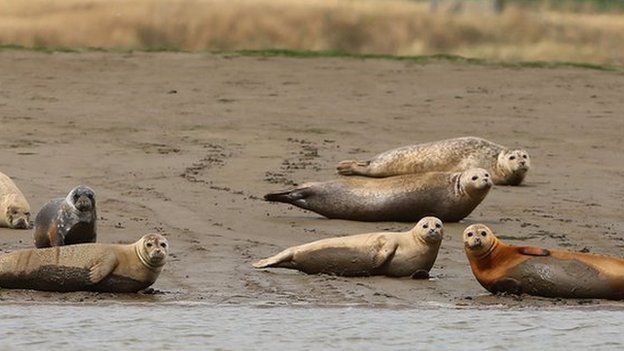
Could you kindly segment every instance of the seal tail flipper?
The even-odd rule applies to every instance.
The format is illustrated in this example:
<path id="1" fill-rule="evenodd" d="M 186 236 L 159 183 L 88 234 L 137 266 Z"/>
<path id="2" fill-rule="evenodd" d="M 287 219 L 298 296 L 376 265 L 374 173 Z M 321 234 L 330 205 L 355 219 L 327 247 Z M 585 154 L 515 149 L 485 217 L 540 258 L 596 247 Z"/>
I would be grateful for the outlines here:
<path id="1" fill-rule="evenodd" d="M 308 190 L 310 188 L 306 186 L 305 187 L 301 187 L 288 190 L 270 193 L 266 194 L 263 198 L 267 201 L 271 201 L 287 203 L 293 204 L 299 200 L 305 199 L 309 194 Z"/>
<path id="2" fill-rule="evenodd" d="M 337 173 L 343 175 L 365 175 L 367 167 L 370 165 L 370 161 L 365 161 L 348 160 L 342 161 L 337 165 Z"/>
<path id="3" fill-rule="evenodd" d="M 251 264 L 253 267 L 258 269 L 262 268 L 277 267 L 286 267 L 284 268 L 292 267 L 292 259 L 294 255 L 293 251 L 291 249 L 287 249 L 271 257 L 257 261 Z"/>

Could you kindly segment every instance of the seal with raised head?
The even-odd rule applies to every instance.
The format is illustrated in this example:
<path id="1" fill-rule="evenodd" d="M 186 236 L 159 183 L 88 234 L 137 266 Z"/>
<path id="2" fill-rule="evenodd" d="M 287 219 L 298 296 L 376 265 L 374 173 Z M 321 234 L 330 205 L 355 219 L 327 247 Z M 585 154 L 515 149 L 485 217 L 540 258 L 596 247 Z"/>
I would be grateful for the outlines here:
<path id="1" fill-rule="evenodd" d="M 6 227 L 14 229 L 29 229 L 31 225 L 30 220 L 30 206 L 23 194 L 12 180 L 12 179 L 0 171 L 0 227 Z"/>
<path id="2" fill-rule="evenodd" d="M 488 193 L 492 185 L 489 174 L 485 169 L 475 168 L 460 173 L 436 172 L 413 174 L 382 178 L 346 177 L 334 181 L 306 183 L 291 190 L 266 194 L 265 200 L 288 203 L 317 213 L 329 218 L 365 221 L 392 221 L 415 222 L 426 216 L 435 216 L 446 222 L 456 222 L 470 214 L 482 201 Z"/>
<path id="3" fill-rule="evenodd" d="M 624 299 L 624 259 L 585 253 L 546 249 L 534 247 L 520 247 L 506 245 L 497 238 L 491 229 L 482 224 L 475 224 L 466 228 L 463 235 L 465 249 L 473 274 L 482 286 L 492 293 L 526 294 L 546 297 Z"/>
<path id="4" fill-rule="evenodd" d="M 38 248 L 96 242 L 97 237 L 96 230 L 96 221 L 97 219 L 95 193 L 91 188 L 82 185 L 74 188 L 70 192 L 65 198 L 60 198 L 52 200 L 45 205 L 39 212 L 36 217 L 35 221 L 34 244 Z"/>
<path id="5" fill-rule="evenodd" d="M 530 156 L 524 149 L 510 149 L 479 137 L 461 137 L 452 139 L 401 147 L 381 153 L 366 161 L 358 161 L 352 160 L 340 162 L 337 167 L 338 173 L 345 175 L 359 175 L 371 177 L 385 177 L 403 174 L 428 172 L 435 171 L 460 172 L 472 168 L 484 168 L 490 172 L 494 184 L 501 185 L 519 185 L 524 179 L 530 167 Z"/>
<path id="6" fill-rule="evenodd" d="M 360 276 L 383 275 L 397 277 L 428 278 L 431 269 L 436 259 L 443 236 L 443 225 L 440 219 L 433 217 L 425 217 L 419 221 L 414 228 L 406 232 L 390 232 L 372 233 L 324 239 L 302 245 L 289 248 L 271 257 L 253 263 L 253 267 L 258 268 L 276 267 L 294 269 L 310 274 L 324 273 L 345 276 Z"/>
<path id="7" fill-rule="evenodd" d="M 0 256 L 0 288 L 27 289 L 62 292 L 77 291 L 91 291 L 124 293 L 140 291 L 152 285 L 158 277 L 166 260 L 169 248 L 168 240 L 160 234 L 147 234 L 135 243 L 129 245 L 92 243 L 48 248 L 19 250 Z"/>

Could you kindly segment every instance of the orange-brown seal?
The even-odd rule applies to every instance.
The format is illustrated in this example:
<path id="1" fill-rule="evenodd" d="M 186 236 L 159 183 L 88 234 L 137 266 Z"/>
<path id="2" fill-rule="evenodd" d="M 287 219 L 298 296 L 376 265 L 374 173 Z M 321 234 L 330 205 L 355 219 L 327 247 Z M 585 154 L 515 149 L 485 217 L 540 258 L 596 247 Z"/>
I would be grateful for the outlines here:
<path id="1" fill-rule="evenodd" d="M 135 292 L 145 289 L 155 282 L 165 264 L 169 247 L 166 238 L 158 234 L 147 234 L 131 245 L 107 244 L 84 244 L 38 249 L 27 249 L 17 251 L 0 256 L 0 288 L 28 289 L 64 292 L 72 291 Z"/>
<path id="2" fill-rule="evenodd" d="M 443 236 L 443 225 L 439 218 L 431 217 L 424 217 L 408 232 L 390 232 L 372 233 L 324 239 L 302 245 L 289 248 L 273 256 L 254 263 L 254 268 L 263 268 L 274 267 L 294 269 L 310 274 L 324 273 L 345 276 L 359 276 L 382 275 L 397 277 L 409 276 L 420 279 L 426 278 L 436 259 Z"/>
<path id="3" fill-rule="evenodd" d="M 383 178 L 347 177 L 332 181 L 306 183 L 294 189 L 265 195 L 266 200 L 288 203 L 320 214 L 326 217 L 331 218 L 365 221 L 392 221 L 415 222 L 426 216 L 435 216 L 446 222 L 456 222 L 470 214 L 482 201 L 488 193 L 492 185 L 488 171 L 476 168 L 459 173 L 437 172 L 405 175 Z"/>
<path id="4" fill-rule="evenodd" d="M 360 175 L 372 177 L 385 177 L 403 174 L 429 172 L 433 171 L 460 172 L 472 168 L 483 168 L 489 171 L 495 185 L 519 185 L 524 179 L 530 167 L 530 156 L 524 149 L 511 149 L 484 139 L 476 137 L 462 137 L 457 138 L 402 147 L 383 152 L 366 161 L 356 161 L 352 160 L 340 162 L 337 167 L 338 173 L 345 175 Z"/>
<path id="5" fill-rule="evenodd" d="M 31 227 L 30 218 L 30 207 L 26 199 L 23 194 L 12 180 L 6 175 L 0 172 L 0 227 L 6 227 L 14 229 L 27 229 Z"/>
<path id="6" fill-rule="evenodd" d="M 91 188 L 81 185 L 71 190 L 66 198 L 60 198 L 52 200 L 45 205 L 39 212 L 36 217 L 35 222 L 34 243 L 37 248 L 95 242 L 97 238 L 96 227 L 96 221 L 97 219 L 95 193 Z"/>
<path id="7" fill-rule="evenodd" d="M 523 247 L 509 246 L 498 240 L 490 228 L 482 224 L 475 224 L 466 228 L 463 234 L 465 250 L 475 277 L 484 288 L 493 293 L 526 294 L 546 297 L 624 299 L 624 260 L 605 256 L 559 250 L 552 250 L 533 247 Z"/>

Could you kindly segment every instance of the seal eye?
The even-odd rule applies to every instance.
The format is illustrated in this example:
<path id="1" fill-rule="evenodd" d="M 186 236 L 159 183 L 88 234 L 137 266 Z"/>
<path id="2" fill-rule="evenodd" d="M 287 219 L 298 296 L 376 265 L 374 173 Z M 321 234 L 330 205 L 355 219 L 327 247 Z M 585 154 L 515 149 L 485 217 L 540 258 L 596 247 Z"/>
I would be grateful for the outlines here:
<path id="1" fill-rule="evenodd" d="M 486 178 L 490 177 L 489 176 L 489 174 L 487 173 L 483 176 Z"/>
<path id="2" fill-rule="evenodd" d="M 527 155 L 523 155 L 522 157 L 526 159 L 527 157 Z"/>
<path id="3" fill-rule="evenodd" d="M 423 228 L 427 229 L 425 228 L 428 228 L 428 224 L 424 224 L 423 227 Z"/>
<path id="4" fill-rule="evenodd" d="M 441 228 L 441 226 L 438 222 L 435 226 L 437 227 L 435 228 Z"/>
<path id="5" fill-rule="evenodd" d="M 510 155 L 509 160 L 513 160 L 517 157 L 514 156 L 511 156 Z"/>
<path id="6" fill-rule="evenodd" d="M 162 243 L 159 245 L 163 248 L 166 248 L 167 246 L 167 244 L 166 243 Z"/>
<path id="7" fill-rule="evenodd" d="M 474 235 L 472 234 L 474 233 L 471 232 L 467 233 L 468 238 L 469 237 L 472 237 Z"/>
<path id="8" fill-rule="evenodd" d="M 485 237 L 487 234 L 485 231 L 482 231 L 481 234 L 481 236 Z"/>
<path id="9" fill-rule="evenodd" d="M 88 194 L 87 197 L 91 200 L 93 200 L 93 194 Z"/>
<path id="10" fill-rule="evenodd" d="M 146 247 L 151 248 L 153 246 L 152 243 L 148 242 L 147 244 L 146 242 Z"/>
<path id="11" fill-rule="evenodd" d="M 473 176 L 471 179 L 474 181 L 478 179 L 478 176 Z"/>

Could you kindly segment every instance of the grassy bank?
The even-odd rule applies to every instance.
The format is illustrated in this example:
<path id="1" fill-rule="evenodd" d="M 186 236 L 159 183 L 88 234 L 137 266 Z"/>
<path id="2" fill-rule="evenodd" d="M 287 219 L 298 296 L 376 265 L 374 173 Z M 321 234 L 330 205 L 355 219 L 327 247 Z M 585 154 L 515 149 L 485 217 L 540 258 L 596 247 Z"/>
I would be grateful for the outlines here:
<path id="1" fill-rule="evenodd" d="M 26 1 L 0 0 L 0 44 L 30 47 L 55 47 L 60 48 L 93 47 L 122 50 L 149 50 L 154 48 L 189 51 L 223 51 L 279 49 L 399 56 L 415 56 L 445 54 L 499 61 L 546 61 L 589 62 L 595 64 L 624 65 L 624 16 L 618 14 L 566 12 L 526 7 L 508 7 L 500 16 L 487 12 L 470 12 L 455 14 L 444 11 L 431 11 L 427 3 L 399 0 L 356 0 L 350 1 L 330 0 L 212 0 L 32 0 Z"/>

